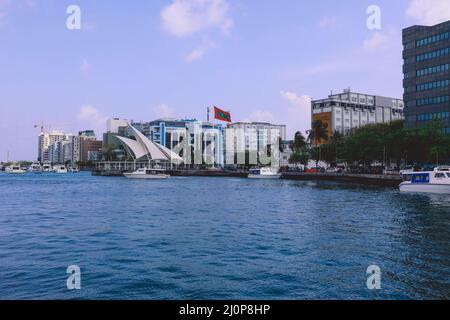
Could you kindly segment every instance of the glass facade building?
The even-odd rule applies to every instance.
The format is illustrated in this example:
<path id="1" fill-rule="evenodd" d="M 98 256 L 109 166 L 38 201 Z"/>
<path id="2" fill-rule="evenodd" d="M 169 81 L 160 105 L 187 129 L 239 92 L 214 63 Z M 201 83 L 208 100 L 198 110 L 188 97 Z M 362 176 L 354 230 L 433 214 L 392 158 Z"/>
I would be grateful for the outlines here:
<path id="1" fill-rule="evenodd" d="M 403 67 L 404 79 L 405 123 L 406 127 L 422 126 L 432 121 L 438 120 L 443 122 L 445 132 L 450 132 L 450 67 L 450 21 L 432 26 L 413 26 L 403 30 L 403 44 L 404 48 L 403 53 L 404 66 Z"/>

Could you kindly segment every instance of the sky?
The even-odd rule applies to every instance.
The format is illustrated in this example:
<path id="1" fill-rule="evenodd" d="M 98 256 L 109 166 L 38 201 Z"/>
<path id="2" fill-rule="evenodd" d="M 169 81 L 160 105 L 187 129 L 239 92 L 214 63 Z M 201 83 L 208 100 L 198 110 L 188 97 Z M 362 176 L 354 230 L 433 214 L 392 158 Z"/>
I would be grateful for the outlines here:
<path id="1" fill-rule="evenodd" d="M 310 128 L 310 99 L 321 99 L 350 87 L 353 91 L 401 98 L 403 94 L 402 83 L 402 52 L 401 29 L 416 24 L 430 25 L 450 19 L 450 1 L 446 0 L 317 0 L 313 1 L 293 0 L 145 0 L 122 1 L 87 0 L 0 0 L 0 161 L 5 161 L 8 151 L 11 160 L 34 160 L 37 156 L 37 142 L 39 131 L 34 125 L 44 122 L 47 131 L 58 129 L 71 134 L 92 128 L 100 138 L 105 129 L 107 117 L 118 117 L 136 121 L 149 121 L 163 117 L 206 119 L 206 107 L 215 105 L 231 113 L 234 121 L 263 121 L 287 125 L 289 139 L 299 130 L 304 132 Z M 379 6 L 381 29 L 370 30 L 366 22 L 372 14 L 366 11 L 370 5 Z M 73 21 L 67 10 L 71 4 L 80 7 L 80 29 L 68 29 L 67 21 Z"/>

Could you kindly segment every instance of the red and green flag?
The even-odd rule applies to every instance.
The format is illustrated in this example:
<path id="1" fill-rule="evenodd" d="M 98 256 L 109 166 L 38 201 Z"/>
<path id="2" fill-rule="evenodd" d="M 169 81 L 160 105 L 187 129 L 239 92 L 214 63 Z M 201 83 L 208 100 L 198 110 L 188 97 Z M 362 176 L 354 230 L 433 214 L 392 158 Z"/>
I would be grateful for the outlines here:
<path id="1" fill-rule="evenodd" d="M 215 119 L 227 122 L 232 122 L 231 120 L 231 116 L 230 112 L 228 112 L 224 111 L 217 107 L 214 107 L 215 115 Z"/>

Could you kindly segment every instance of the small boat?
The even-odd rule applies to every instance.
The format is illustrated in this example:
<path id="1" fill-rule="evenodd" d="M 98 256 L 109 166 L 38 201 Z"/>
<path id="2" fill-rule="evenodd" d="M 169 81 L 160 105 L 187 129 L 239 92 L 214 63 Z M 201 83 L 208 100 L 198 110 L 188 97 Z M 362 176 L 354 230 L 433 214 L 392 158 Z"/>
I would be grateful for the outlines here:
<path id="1" fill-rule="evenodd" d="M 248 178 L 253 179 L 280 179 L 281 175 L 282 174 L 279 174 L 277 169 L 273 168 L 259 168 L 257 169 L 251 169 L 249 173 Z"/>
<path id="2" fill-rule="evenodd" d="M 43 173 L 43 169 L 41 165 L 39 164 L 41 163 L 34 163 L 28 168 L 28 172 L 37 174 L 41 174 Z"/>
<path id="3" fill-rule="evenodd" d="M 13 164 L 5 168 L 5 173 L 10 174 L 23 174 L 27 172 L 27 171 L 22 169 L 20 166 L 21 165 L 15 165 Z"/>
<path id="4" fill-rule="evenodd" d="M 170 177 L 171 176 L 165 173 L 166 171 L 162 169 L 155 169 L 141 168 L 131 173 L 124 173 L 124 177 L 131 179 L 166 179 Z"/>
<path id="5" fill-rule="evenodd" d="M 69 173 L 78 173 L 79 171 L 78 167 L 69 166 L 67 170 L 68 170 Z"/>
<path id="6" fill-rule="evenodd" d="M 44 162 L 42 168 L 43 168 L 43 172 L 51 172 L 52 170 L 52 166 L 50 162 Z"/>
<path id="7" fill-rule="evenodd" d="M 67 168 L 64 166 L 62 165 L 58 165 L 53 167 L 53 172 L 59 174 L 64 174 L 68 173 Z"/>
<path id="8" fill-rule="evenodd" d="M 407 173 L 403 175 L 403 181 L 400 185 L 400 191 L 403 192 L 428 193 L 446 194 L 450 194 L 450 171 L 440 171 L 441 168 L 437 168 L 431 172 L 417 172 Z"/>

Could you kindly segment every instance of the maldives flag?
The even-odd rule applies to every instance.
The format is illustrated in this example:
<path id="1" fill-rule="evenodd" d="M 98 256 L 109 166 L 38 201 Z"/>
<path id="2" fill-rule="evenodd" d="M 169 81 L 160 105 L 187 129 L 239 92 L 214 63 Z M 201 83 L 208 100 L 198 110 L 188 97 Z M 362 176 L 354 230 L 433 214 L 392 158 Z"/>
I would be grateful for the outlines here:
<path id="1" fill-rule="evenodd" d="M 215 119 L 227 122 L 232 122 L 231 119 L 231 114 L 228 112 L 222 110 L 217 107 L 214 107 L 215 115 Z"/>

